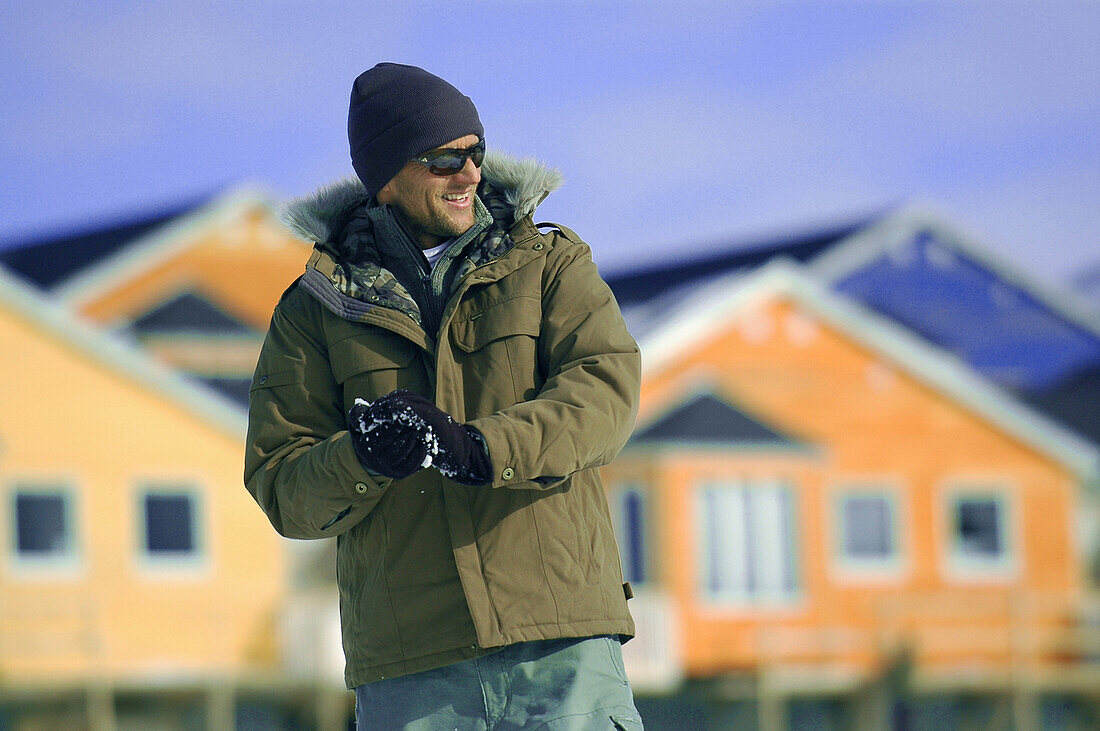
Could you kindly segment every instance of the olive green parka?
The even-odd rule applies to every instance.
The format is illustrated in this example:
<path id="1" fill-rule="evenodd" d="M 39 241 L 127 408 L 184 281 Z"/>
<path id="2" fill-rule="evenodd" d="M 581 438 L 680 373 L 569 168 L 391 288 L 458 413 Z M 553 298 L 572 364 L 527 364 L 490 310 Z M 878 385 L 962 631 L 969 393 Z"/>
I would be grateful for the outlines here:
<path id="1" fill-rule="evenodd" d="M 611 520 L 598 469 L 619 453 L 633 427 L 638 401 L 640 357 L 609 288 L 599 277 L 587 246 L 561 226 L 542 232 L 532 222 L 533 208 L 561 182 L 557 172 L 496 154 L 486 157 L 475 206 L 477 224 L 451 245 L 427 284 L 438 300 L 438 329 L 423 324 L 429 317 L 383 262 L 401 232 L 392 230 L 357 180 L 341 183 L 290 206 L 287 221 L 317 244 L 302 277 L 288 289 L 275 309 L 250 390 L 245 483 L 278 532 L 293 539 L 336 538 L 341 621 L 348 687 L 443 666 L 516 642 L 604 634 L 633 635 Z M 430 467 L 400 481 L 369 474 L 358 462 L 346 430 L 346 415 L 356 397 L 372 400 L 399 387 L 419 393 L 484 435 L 495 476 L 486 487 L 462 487 Z"/>

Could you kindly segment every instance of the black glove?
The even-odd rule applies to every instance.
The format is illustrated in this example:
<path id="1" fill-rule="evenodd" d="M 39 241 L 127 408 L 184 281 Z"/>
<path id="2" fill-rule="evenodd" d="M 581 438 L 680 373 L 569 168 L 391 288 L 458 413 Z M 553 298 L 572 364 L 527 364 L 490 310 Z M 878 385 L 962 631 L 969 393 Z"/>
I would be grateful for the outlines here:
<path id="1" fill-rule="evenodd" d="M 353 431 L 353 441 L 369 443 L 364 452 L 370 452 L 371 465 L 360 457 L 366 469 L 397 477 L 404 477 L 429 464 L 434 464 L 444 476 L 462 484 L 473 486 L 488 484 L 492 481 L 492 467 L 480 432 L 470 425 L 458 423 L 428 400 L 407 390 L 397 390 L 383 396 L 368 405 L 358 400 L 349 417 L 354 416 L 360 404 L 365 405 L 358 426 L 361 436 Z M 392 475 L 386 469 L 403 474 Z M 369 444 L 378 441 L 377 447 Z"/>
<path id="2" fill-rule="evenodd" d="M 420 427 L 395 418 L 391 415 L 379 414 L 381 410 L 372 409 L 373 405 L 358 398 L 348 414 L 348 429 L 355 452 L 360 462 L 369 472 L 397 479 L 408 477 L 428 464 L 427 457 L 428 446 L 424 438 Z"/>

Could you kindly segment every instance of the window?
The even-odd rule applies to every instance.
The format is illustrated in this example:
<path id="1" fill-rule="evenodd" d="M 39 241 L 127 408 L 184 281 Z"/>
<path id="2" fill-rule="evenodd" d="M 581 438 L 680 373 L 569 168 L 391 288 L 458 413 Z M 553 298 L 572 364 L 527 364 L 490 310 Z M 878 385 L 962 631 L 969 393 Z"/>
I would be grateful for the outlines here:
<path id="1" fill-rule="evenodd" d="M 72 508 L 67 493 L 59 489 L 34 490 L 20 489 L 14 493 L 14 547 L 16 556 L 21 560 L 32 561 L 53 561 L 72 557 L 75 551 L 73 529 Z"/>
<path id="2" fill-rule="evenodd" d="M 146 556 L 155 559 L 190 558 L 198 555 L 198 546 L 196 525 L 195 500 L 191 494 L 181 491 L 145 492 L 142 501 L 144 523 L 143 540 L 143 549 Z"/>
<path id="3" fill-rule="evenodd" d="M 896 523 L 893 505 L 888 496 L 877 494 L 848 494 L 841 497 L 840 509 L 841 546 L 844 559 L 860 562 L 876 562 L 889 560 L 897 553 Z"/>
<path id="4" fill-rule="evenodd" d="M 704 595 L 713 600 L 747 604 L 788 602 L 794 599 L 797 591 L 793 504 L 791 490 L 773 482 L 744 482 L 706 485 L 699 493 L 697 512 L 700 529 L 700 584 Z"/>
<path id="5" fill-rule="evenodd" d="M 949 533 L 949 566 L 952 571 L 969 575 L 1002 572 L 1012 567 L 1013 558 L 1009 529 L 1009 508 L 1007 498 L 999 494 L 955 493 L 949 502 L 947 526 Z"/>
<path id="6" fill-rule="evenodd" d="M 645 539 L 645 502 L 642 494 L 636 486 L 627 486 L 615 491 L 612 511 L 616 536 L 622 565 L 623 579 L 637 586 L 643 584 L 647 578 Z"/>
<path id="7" fill-rule="evenodd" d="M 953 518 L 954 551 L 961 557 L 980 560 L 996 560 L 1002 558 L 1006 550 L 1003 509 L 1001 504 L 996 498 L 982 498 L 964 497 L 956 500 Z"/>

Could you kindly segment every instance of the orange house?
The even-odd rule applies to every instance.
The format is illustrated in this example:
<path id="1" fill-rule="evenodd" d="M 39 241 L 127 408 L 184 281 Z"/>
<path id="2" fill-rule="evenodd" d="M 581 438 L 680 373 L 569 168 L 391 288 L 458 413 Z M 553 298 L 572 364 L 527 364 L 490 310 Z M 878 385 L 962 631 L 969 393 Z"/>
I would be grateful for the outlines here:
<path id="1" fill-rule="evenodd" d="M 284 547 L 241 486 L 241 449 L 245 422 L 239 410 L 154 364 L 142 353 L 105 337 L 14 278 L 0 272 L 0 552 L 0 703 L 90 688 L 147 689 L 224 682 L 279 670 L 279 656 L 273 637 L 285 591 Z M 114 723 L 115 709 L 108 699 L 98 713 L 101 723 Z M 81 716 L 54 716 L 46 725 L 80 724 Z M 45 707 L 63 708 L 55 697 Z"/>
<path id="2" fill-rule="evenodd" d="M 910 669 L 913 687 L 928 690 L 1026 677 L 1084 689 L 1100 687 L 1098 667 L 1082 665 L 1083 651 L 1074 643 L 1086 590 L 1083 561 L 1086 543 L 1095 539 L 1097 454 L 1093 446 L 1031 411 L 947 355 L 817 283 L 794 265 L 776 261 L 745 277 L 722 281 L 695 295 L 641 339 L 644 369 L 638 429 L 622 455 L 603 471 L 620 541 L 625 576 L 634 586 L 638 638 L 624 646 L 628 669 L 640 691 L 671 692 L 684 681 L 746 679 L 757 696 L 769 688 L 781 694 L 847 692 L 876 679 L 892 666 Z"/>

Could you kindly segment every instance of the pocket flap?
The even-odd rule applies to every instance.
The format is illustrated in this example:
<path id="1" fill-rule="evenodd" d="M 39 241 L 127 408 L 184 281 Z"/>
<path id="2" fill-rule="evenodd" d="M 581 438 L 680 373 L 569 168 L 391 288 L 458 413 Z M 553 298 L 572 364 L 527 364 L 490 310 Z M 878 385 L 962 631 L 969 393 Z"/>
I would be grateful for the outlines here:
<path id="1" fill-rule="evenodd" d="M 296 371 L 292 369 L 271 373 L 257 373 L 254 378 L 250 386 L 250 392 L 255 390 L 279 386 L 288 385 L 294 382 L 296 377 Z"/>
<path id="2" fill-rule="evenodd" d="M 451 331 L 454 342 L 461 349 L 467 352 L 473 352 L 495 340 L 515 335 L 525 335 L 537 337 L 541 329 L 541 302 L 538 298 L 522 296 L 500 302 L 480 311 L 471 313 L 465 320 L 453 322 Z"/>
<path id="3" fill-rule="evenodd" d="M 394 341 L 393 339 L 349 337 L 330 345 L 329 356 L 333 375 L 337 382 L 342 383 L 355 374 L 368 371 L 404 368 L 410 363 L 415 354 L 415 346 Z"/>

